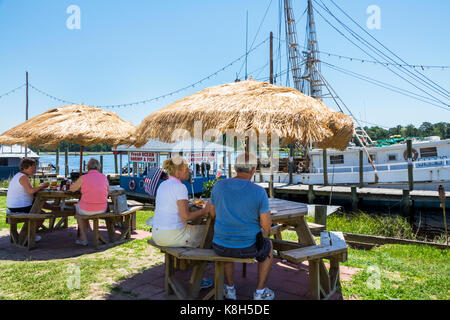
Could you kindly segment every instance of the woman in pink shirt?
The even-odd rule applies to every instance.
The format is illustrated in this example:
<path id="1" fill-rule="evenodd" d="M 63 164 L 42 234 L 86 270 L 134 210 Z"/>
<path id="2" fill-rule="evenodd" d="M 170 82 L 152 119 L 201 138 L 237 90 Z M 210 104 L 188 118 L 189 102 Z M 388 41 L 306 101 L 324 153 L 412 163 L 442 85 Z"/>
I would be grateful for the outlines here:
<path id="1" fill-rule="evenodd" d="M 70 190 L 71 192 L 75 192 L 81 189 L 81 198 L 76 207 L 77 215 L 92 215 L 104 213 L 107 211 L 107 204 L 109 189 L 109 184 L 106 176 L 99 172 L 100 164 L 98 160 L 91 158 L 87 165 L 88 173 L 80 177 L 76 182 L 71 185 Z M 76 239 L 76 243 L 82 245 L 86 246 L 88 243 L 86 231 L 88 226 L 89 221 L 82 219 L 77 219 L 79 231 L 80 231 L 80 239 Z"/>

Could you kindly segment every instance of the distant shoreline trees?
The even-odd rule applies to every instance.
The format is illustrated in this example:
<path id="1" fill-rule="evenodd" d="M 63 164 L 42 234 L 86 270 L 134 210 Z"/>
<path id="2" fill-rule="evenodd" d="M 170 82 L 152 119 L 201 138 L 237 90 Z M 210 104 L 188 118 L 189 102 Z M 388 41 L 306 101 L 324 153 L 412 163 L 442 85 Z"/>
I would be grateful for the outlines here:
<path id="1" fill-rule="evenodd" d="M 382 128 L 378 126 L 364 127 L 364 128 L 372 140 L 389 139 L 390 136 L 399 135 L 403 137 L 419 137 L 438 136 L 442 139 L 450 139 L 450 123 L 445 122 L 441 122 L 433 124 L 429 122 L 424 122 L 417 128 L 411 124 L 404 127 L 400 125 L 389 129 Z"/>
<path id="2" fill-rule="evenodd" d="M 86 146 L 83 147 L 83 151 L 88 152 L 111 152 L 112 150 L 112 146 L 107 144 L 94 144 L 96 145 Z M 62 142 L 58 147 L 59 150 L 62 151 L 68 150 L 70 152 L 79 152 L 80 150 L 80 145 L 72 143 Z M 41 148 L 30 148 L 34 151 L 43 152 L 52 151 L 56 151 L 54 150 L 48 150 Z"/>

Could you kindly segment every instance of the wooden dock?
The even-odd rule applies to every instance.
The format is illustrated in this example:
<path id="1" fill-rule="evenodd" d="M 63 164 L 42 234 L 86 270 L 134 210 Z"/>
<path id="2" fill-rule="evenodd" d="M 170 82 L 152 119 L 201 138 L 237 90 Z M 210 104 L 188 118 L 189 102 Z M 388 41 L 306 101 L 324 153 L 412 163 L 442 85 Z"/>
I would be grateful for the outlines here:
<path id="1" fill-rule="evenodd" d="M 292 185 L 281 183 L 274 183 L 274 191 L 275 195 L 291 194 L 302 195 L 308 197 L 308 203 L 313 203 L 314 199 L 319 196 L 345 198 L 351 201 L 354 209 L 358 208 L 358 204 L 363 200 L 394 201 L 402 201 L 402 206 L 406 210 L 411 205 L 411 201 L 418 202 L 428 203 L 438 207 L 440 202 L 438 191 L 418 190 L 407 190 L 383 188 L 349 186 L 334 186 L 312 185 Z M 450 205 L 450 192 L 446 192 L 446 207 Z M 268 190 L 268 183 L 256 183 Z"/>

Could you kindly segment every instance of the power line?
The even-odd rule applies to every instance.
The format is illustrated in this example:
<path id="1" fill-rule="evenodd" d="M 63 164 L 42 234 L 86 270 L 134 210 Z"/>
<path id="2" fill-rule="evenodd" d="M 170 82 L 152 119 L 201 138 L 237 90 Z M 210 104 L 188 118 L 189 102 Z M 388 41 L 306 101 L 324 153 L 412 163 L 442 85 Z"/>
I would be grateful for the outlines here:
<path id="1" fill-rule="evenodd" d="M 268 37 L 247 53 L 241 56 L 223 67 L 219 69 L 215 72 L 189 85 L 174 91 L 165 94 L 157 97 L 149 98 L 144 100 L 121 104 L 113 105 L 103 105 L 105 106 L 98 105 L 99 108 L 117 108 L 134 106 L 142 104 L 145 104 L 165 98 L 194 87 L 215 76 L 219 73 L 230 67 L 239 61 L 246 57 L 246 55 L 256 50 L 268 41 L 270 37 Z M 29 86 L 37 92 L 50 98 L 57 101 L 68 104 L 79 104 L 79 103 L 59 98 L 44 91 L 30 84 Z"/>
<path id="2" fill-rule="evenodd" d="M 4 97 L 4 96 L 8 96 L 8 95 L 13 93 L 18 90 L 26 86 L 26 84 L 24 84 L 20 86 L 15 88 L 16 89 L 13 89 L 1 95 L 0 94 L 0 99 Z"/>

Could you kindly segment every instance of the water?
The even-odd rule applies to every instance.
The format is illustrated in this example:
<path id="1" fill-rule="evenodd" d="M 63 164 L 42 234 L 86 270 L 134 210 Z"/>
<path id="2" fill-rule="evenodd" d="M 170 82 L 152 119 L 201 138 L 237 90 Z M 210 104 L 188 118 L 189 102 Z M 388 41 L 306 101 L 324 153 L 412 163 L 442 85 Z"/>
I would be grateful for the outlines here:
<path id="1" fill-rule="evenodd" d="M 103 154 L 103 174 L 115 174 L 114 154 Z M 80 161 L 80 155 L 68 155 L 68 162 L 69 170 L 68 174 L 73 171 L 79 171 Z M 40 155 L 39 161 L 42 163 L 51 163 L 56 166 L 56 154 L 54 155 Z M 60 153 L 59 162 L 60 171 L 60 175 L 65 175 L 65 155 Z M 100 154 L 90 154 L 88 155 L 83 155 L 83 161 L 86 161 L 86 164 L 92 158 L 96 159 L 100 161 Z M 122 164 L 124 167 L 128 160 L 128 155 L 122 155 Z M 118 166 L 120 171 L 120 155 L 118 155 Z"/>

